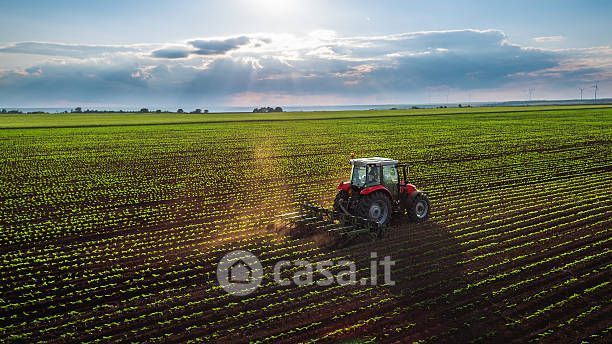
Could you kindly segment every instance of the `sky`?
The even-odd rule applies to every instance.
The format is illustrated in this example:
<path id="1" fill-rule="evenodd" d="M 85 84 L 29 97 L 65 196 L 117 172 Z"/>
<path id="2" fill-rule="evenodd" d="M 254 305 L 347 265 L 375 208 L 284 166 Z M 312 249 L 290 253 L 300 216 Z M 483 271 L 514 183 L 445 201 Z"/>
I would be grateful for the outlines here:
<path id="1" fill-rule="evenodd" d="M 263 0 L 187 1 L 141 0 L 71 1 L 3 0 L 0 4 L 0 107 L 148 107 L 152 108 L 242 106 L 275 106 L 373 104 L 452 103 L 488 101 L 527 100 L 531 89 L 533 99 L 579 99 L 581 87 L 585 99 L 594 97 L 594 84 L 598 81 L 598 98 L 612 96 L 612 1 L 533 0 L 497 1 L 381 1 Z"/>

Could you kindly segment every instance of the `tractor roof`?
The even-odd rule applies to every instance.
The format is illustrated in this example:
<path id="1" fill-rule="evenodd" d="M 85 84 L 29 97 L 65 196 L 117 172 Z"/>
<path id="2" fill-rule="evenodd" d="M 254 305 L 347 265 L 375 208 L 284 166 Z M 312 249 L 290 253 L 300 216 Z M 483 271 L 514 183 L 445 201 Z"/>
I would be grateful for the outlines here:
<path id="1" fill-rule="evenodd" d="M 351 159 L 350 161 L 352 165 L 360 166 L 371 165 L 375 165 L 379 166 L 386 165 L 397 165 L 399 161 L 395 160 L 386 158 L 378 157 L 369 157 L 371 158 L 367 158 Z"/>

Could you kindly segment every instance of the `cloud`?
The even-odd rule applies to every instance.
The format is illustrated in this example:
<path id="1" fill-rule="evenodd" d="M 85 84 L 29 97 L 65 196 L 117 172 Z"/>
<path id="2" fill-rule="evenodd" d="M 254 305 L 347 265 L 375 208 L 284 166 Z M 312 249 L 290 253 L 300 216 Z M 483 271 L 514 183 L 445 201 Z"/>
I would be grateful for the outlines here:
<path id="1" fill-rule="evenodd" d="M 181 47 L 176 47 L 172 48 L 165 48 L 153 51 L 151 54 L 153 57 L 157 58 L 174 59 L 185 58 L 189 56 L 190 52 L 189 50 Z"/>
<path id="2" fill-rule="evenodd" d="M 246 36 L 235 37 L 222 39 L 201 39 L 189 41 L 184 45 L 182 46 L 167 47 L 153 51 L 150 55 L 156 58 L 177 59 L 189 57 L 191 55 L 208 56 L 223 55 L 231 51 L 236 50 L 245 45 L 255 42 L 254 46 L 259 47 L 263 44 L 269 42 L 269 39 L 260 39 L 256 40 Z"/>
<path id="3" fill-rule="evenodd" d="M 129 46 L 115 46 L 93 45 L 76 45 L 56 43 L 32 42 L 22 42 L 0 48 L 0 53 L 6 53 L 27 54 L 53 56 L 80 58 L 99 56 L 104 54 L 108 54 L 124 52 L 134 52 L 139 50 L 137 48 Z"/>
<path id="4" fill-rule="evenodd" d="M 565 37 L 560 35 L 556 35 L 558 36 L 548 36 L 536 37 L 532 39 L 534 42 L 539 43 L 557 43 L 561 42 L 565 40 Z"/>
<path id="5" fill-rule="evenodd" d="M 239 36 L 241 37 L 230 38 L 222 40 L 194 40 L 189 42 L 196 50 L 192 53 L 199 55 L 219 55 L 238 48 L 249 43 L 251 38 L 244 36 Z"/>
<path id="6" fill-rule="evenodd" d="M 329 31 L 320 31 L 307 35 L 252 34 L 225 38 L 204 38 L 175 43 L 123 46 L 73 46 L 64 44 L 40 43 L 33 45 L 19 43 L 0 49 L 0 63 L 15 53 L 44 53 L 53 57 L 44 62 L 25 65 L 21 68 L 10 68 L 0 72 L 0 103 L 35 105 L 32 100 L 45 104 L 60 101 L 76 104 L 83 102 L 161 106 L 165 104 L 240 103 L 268 98 L 300 104 L 318 99 L 362 102 L 366 100 L 408 102 L 421 100 L 437 90 L 486 93 L 514 97 L 528 87 L 537 87 L 542 96 L 547 88 L 551 95 L 573 94 L 576 84 L 587 83 L 594 78 L 601 80 L 602 89 L 612 80 L 612 50 L 609 46 L 580 49 L 536 49 L 513 44 L 503 32 L 496 30 L 453 30 L 416 32 L 376 36 L 348 37 Z M 79 59 L 61 59 L 61 56 Z"/>

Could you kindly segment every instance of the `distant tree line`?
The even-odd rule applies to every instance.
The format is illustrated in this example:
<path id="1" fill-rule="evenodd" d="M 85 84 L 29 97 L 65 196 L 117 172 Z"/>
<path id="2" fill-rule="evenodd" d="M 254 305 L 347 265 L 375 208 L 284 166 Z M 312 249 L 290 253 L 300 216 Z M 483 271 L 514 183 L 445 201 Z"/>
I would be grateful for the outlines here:
<path id="1" fill-rule="evenodd" d="M 0 113 L 5 114 L 23 114 L 23 112 L 18 110 L 10 110 L 2 109 L 0 112 Z"/>
<path id="2" fill-rule="evenodd" d="M 174 112 L 163 110 L 158 109 L 151 112 L 148 108 L 142 108 L 137 111 L 127 111 L 121 110 L 117 111 L 105 110 L 92 110 L 88 109 L 84 110 L 80 107 L 75 107 L 70 113 L 109 113 L 111 112 L 124 113 L 172 113 Z M 204 110 L 200 109 L 196 109 L 188 113 L 193 114 L 205 114 L 209 113 L 209 110 L 205 109 Z M 187 113 L 182 109 L 178 109 L 175 113 Z"/>
<path id="3" fill-rule="evenodd" d="M 283 112 L 283 110 L 282 108 L 277 106 L 278 107 L 273 108 L 271 107 L 267 107 L 255 108 L 253 111 L 253 113 L 266 113 L 279 112 Z"/>
<path id="4" fill-rule="evenodd" d="M 76 107 L 70 111 L 63 111 L 60 113 L 125 113 L 175 113 L 204 114 L 208 114 L 210 110 L 206 109 L 199 109 L 199 108 L 189 112 L 185 112 L 183 109 L 179 109 L 175 112 L 157 109 L 158 110 L 151 111 L 147 108 L 142 108 L 138 111 L 112 110 L 103 110 L 85 109 L 84 111 L 82 107 Z M 49 112 L 41 111 L 24 112 L 19 110 L 13 110 L 1 109 L 0 114 L 49 114 Z"/>
<path id="5" fill-rule="evenodd" d="M 61 113 L 134 113 L 176 113 L 183 114 L 187 113 L 192 114 L 208 114 L 210 110 L 204 109 L 198 109 L 188 112 L 181 108 L 178 109 L 174 112 L 159 109 L 152 111 L 144 107 L 137 111 L 113 110 L 102 110 L 84 109 L 81 107 L 76 107 L 70 111 L 64 111 Z M 274 107 L 266 107 L 254 108 L 252 112 L 255 113 L 266 113 L 283 112 L 283 108 L 278 106 L 273 108 Z M 1 109 L 0 114 L 49 114 L 49 112 L 41 111 L 24 112 L 19 110 L 14 110 Z M 457 108 L 467 107 L 471 107 L 471 104 L 463 105 L 458 103 Z M 439 106 L 435 108 L 446 108 L 449 106 L 443 105 Z M 420 109 L 416 106 L 412 106 L 411 109 Z M 394 107 L 388 110 L 397 110 L 399 109 Z M 369 110 L 375 110 L 374 108 Z"/>
<path id="6" fill-rule="evenodd" d="M 111 112 L 128 113 L 134 113 L 138 111 L 125 111 L 121 110 L 117 111 L 103 110 L 85 109 L 84 111 L 81 107 L 76 107 L 69 112 L 71 113 L 107 113 Z"/>
<path id="7" fill-rule="evenodd" d="M 10 110 L 2 109 L 1 111 L 0 109 L 0 114 L 48 114 L 47 112 L 41 111 L 37 111 L 25 112 L 18 110 Z"/>
<path id="8" fill-rule="evenodd" d="M 210 112 L 206 109 L 202 110 L 203 109 L 196 109 L 193 111 L 189 112 L 189 114 L 201 114 L 203 113 L 206 114 Z M 186 113 L 183 109 L 178 109 L 176 112 L 181 114 Z"/>

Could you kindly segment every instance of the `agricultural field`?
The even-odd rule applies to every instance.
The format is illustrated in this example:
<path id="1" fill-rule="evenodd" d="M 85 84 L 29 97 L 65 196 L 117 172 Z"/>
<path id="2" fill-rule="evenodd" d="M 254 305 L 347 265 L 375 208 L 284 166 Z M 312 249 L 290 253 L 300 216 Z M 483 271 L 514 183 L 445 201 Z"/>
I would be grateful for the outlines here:
<path id="1" fill-rule="evenodd" d="M 336 342 L 357 338 L 364 342 L 581 342 L 610 343 L 612 327 L 612 107 L 540 107 L 263 114 L 178 115 L 174 114 L 10 115 L 0 116 L 0 336 L 4 341 L 95 342 L 121 341 L 140 342 Z M 361 240 L 333 250 L 310 238 L 296 238 L 271 230 L 269 225 L 278 214 L 294 211 L 305 198 L 330 207 L 339 181 L 348 179 L 352 151 L 358 156 L 386 156 L 411 164 L 409 180 L 429 195 L 433 210 L 427 223 L 396 225 L 382 240 Z M 353 260 L 361 272 L 367 270 L 372 250 L 395 261 L 391 271 L 396 285 L 279 286 L 271 280 L 271 267 L 277 260 Z M 216 265 L 225 253 L 238 249 L 252 251 L 264 266 L 264 282 L 254 293 L 240 297 L 223 292 L 216 279 Z"/>

